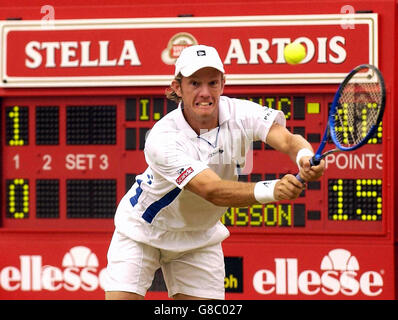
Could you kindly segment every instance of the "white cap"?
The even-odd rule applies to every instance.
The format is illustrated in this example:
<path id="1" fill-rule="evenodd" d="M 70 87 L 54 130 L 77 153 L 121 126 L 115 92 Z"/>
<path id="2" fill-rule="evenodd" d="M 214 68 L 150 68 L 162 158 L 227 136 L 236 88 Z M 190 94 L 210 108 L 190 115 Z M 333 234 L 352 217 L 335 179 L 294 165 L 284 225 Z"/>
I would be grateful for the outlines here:
<path id="1" fill-rule="evenodd" d="M 211 67 L 225 73 L 222 62 L 215 48 L 209 46 L 201 45 L 194 45 L 185 48 L 181 53 L 175 64 L 175 76 L 177 76 L 180 72 L 184 77 L 188 77 L 200 69 L 207 67 Z"/>

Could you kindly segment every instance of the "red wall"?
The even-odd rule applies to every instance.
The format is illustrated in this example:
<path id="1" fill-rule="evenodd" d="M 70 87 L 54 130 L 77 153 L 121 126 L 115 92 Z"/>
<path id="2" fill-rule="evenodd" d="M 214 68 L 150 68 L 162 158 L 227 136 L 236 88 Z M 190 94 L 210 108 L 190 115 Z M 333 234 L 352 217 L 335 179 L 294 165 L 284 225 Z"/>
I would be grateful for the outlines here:
<path id="1" fill-rule="evenodd" d="M 359 1 L 349 1 L 355 11 L 371 11 L 379 14 L 379 67 L 386 78 L 388 118 L 385 118 L 386 140 L 383 151 L 390 170 L 384 172 L 385 187 L 383 197 L 389 213 L 384 221 L 383 232 L 377 235 L 357 234 L 346 236 L 342 234 L 308 234 L 305 230 L 292 233 L 266 233 L 234 232 L 224 244 L 225 257 L 231 258 L 227 264 L 227 299 L 396 299 L 398 287 L 397 211 L 394 192 L 398 179 L 396 168 L 398 134 L 395 125 L 397 118 L 398 67 L 397 58 L 398 18 L 396 1 Z M 100 284 L 101 272 L 106 266 L 106 253 L 113 228 L 112 220 L 99 220 L 78 227 L 48 226 L 30 226 L 24 229 L 0 226 L 0 299 L 103 299 L 103 292 Z M 77 4 L 54 0 L 51 4 L 54 9 L 55 19 L 87 19 L 173 17 L 181 15 L 214 16 L 314 14 L 331 14 L 346 13 L 343 1 L 278 1 L 228 1 L 228 6 L 222 1 L 198 1 L 191 4 L 181 0 L 165 1 L 134 1 L 134 5 L 127 1 L 81 1 Z M 164 89 L 157 87 L 75 88 L 0 88 L 0 100 L 35 97 L 88 97 L 92 96 L 161 95 Z M 291 87 L 287 85 L 255 86 L 244 85 L 225 89 L 227 94 L 249 94 L 263 92 L 278 94 L 312 92 L 330 95 L 335 89 L 335 85 L 308 85 Z M 43 1 L 26 1 L 1 1 L 0 6 L 0 20 L 19 18 L 23 20 L 42 20 L 48 12 L 41 12 Z M 149 292 L 147 298 L 166 298 L 165 292 Z M 327 265 L 328 261 L 340 261 L 341 267 Z M 1 154 L 4 145 L 2 141 Z"/>

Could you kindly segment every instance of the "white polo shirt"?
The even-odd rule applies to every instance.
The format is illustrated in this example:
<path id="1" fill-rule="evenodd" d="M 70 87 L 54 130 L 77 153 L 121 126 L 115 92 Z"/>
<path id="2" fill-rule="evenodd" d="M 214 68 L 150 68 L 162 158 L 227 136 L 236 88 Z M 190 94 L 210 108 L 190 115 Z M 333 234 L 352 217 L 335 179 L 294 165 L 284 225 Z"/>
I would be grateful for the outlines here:
<path id="1" fill-rule="evenodd" d="M 136 177 L 136 182 L 120 202 L 115 217 L 115 225 L 118 230 L 131 238 L 160 248 L 177 251 L 184 251 L 191 248 L 220 242 L 228 236 L 229 232 L 219 220 L 228 208 L 216 206 L 183 187 L 199 173 L 207 168 L 213 169 L 223 180 L 238 180 L 239 169 L 245 166 L 246 155 L 250 149 L 252 142 L 260 140 L 265 142 L 271 125 L 275 122 L 285 127 L 285 118 L 283 113 L 246 100 L 234 99 L 222 96 L 219 103 L 219 127 L 203 132 L 198 136 L 185 120 L 181 105 L 175 110 L 169 113 L 154 125 L 147 138 L 144 151 L 148 167 L 144 172 Z"/>

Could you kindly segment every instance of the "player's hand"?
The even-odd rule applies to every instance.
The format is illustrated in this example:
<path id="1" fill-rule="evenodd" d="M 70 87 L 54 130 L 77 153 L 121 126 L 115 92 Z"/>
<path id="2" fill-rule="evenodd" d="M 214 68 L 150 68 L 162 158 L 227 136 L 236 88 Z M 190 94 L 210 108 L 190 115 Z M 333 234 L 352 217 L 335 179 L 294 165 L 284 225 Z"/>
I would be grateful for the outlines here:
<path id="1" fill-rule="evenodd" d="M 298 180 L 297 181 L 296 177 L 290 174 L 286 174 L 285 176 L 278 181 L 275 185 L 274 194 L 274 198 L 277 200 L 293 200 L 297 198 L 305 187 L 305 185 Z"/>
<path id="2" fill-rule="evenodd" d="M 315 166 L 311 166 L 310 161 L 311 157 L 304 156 L 302 156 L 299 162 L 300 166 L 299 174 L 302 179 L 307 182 L 310 181 L 315 181 L 319 179 L 323 174 L 325 169 L 325 161 L 321 160 L 320 164 Z"/>

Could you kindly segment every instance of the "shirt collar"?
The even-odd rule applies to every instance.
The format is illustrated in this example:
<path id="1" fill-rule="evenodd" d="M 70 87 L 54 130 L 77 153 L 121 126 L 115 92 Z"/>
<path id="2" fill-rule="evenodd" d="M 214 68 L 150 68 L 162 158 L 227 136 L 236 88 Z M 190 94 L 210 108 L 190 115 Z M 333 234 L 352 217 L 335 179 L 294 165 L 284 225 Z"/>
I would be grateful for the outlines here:
<path id="1" fill-rule="evenodd" d="M 178 106 L 177 113 L 178 111 L 177 123 L 177 127 L 179 131 L 184 133 L 184 134 L 190 138 L 194 138 L 198 136 L 197 135 L 196 133 L 189 124 L 186 120 L 183 114 L 183 109 L 182 102 L 180 102 Z"/>
<path id="2" fill-rule="evenodd" d="M 219 102 L 219 126 L 220 126 L 225 122 L 230 119 L 231 115 L 229 111 L 228 104 L 228 103 L 224 96 L 221 96 Z"/>

